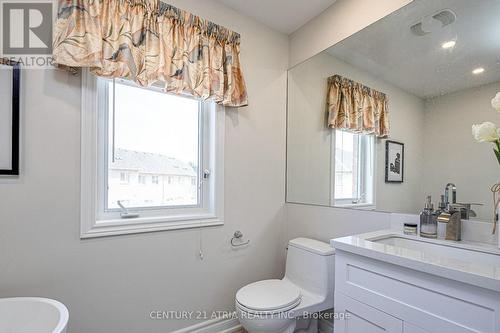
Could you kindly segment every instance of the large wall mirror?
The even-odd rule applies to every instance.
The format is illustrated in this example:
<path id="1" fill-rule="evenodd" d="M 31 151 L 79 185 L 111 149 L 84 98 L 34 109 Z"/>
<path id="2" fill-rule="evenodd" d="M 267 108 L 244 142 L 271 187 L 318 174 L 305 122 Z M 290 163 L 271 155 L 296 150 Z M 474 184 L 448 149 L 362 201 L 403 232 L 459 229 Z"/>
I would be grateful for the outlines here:
<path id="1" fill-rule="evenodd" d="M 287 165 L 287 202 L 358 209 L 366 209 L 403 213 L 419 213 L 424 206 L 425 199 L 430 194 L 436 207 L 449 182 L 456 186 L 456 202 L 471 206 L 467 213 L 467 218 L 487 221 L 492 220 L 493 207 L 491 186 L 500 181 L 500 165 L 493 152 L 493 145 L 489 143 L 478 143 L 472 134 L 472 125 L 490 121 L 500 127 L 500 114 L 492 106 L 492 100 L 500 90 L 500 0 L 417 0 L 291 69 L 288 74 Z M 331 113 L 344 108 L 349 121 Z M 376 108 L 371 111 L 357 113 L 351 108 Z M 380 112 L 385 112 L 387 119 L 380 119 Z M 363 95 L 372 98 L 368 103 Z M 332 116 L 337 117 L 332 126 Z"/>
<path id="2" fill-rule="evenodd" d="M 19 175 L 19 137 L 20 117 L 19 102 L 20 80 L 20 71 L 19 64 L 6 59 L 0 58 L 0 176 L 4 175 Z"/>

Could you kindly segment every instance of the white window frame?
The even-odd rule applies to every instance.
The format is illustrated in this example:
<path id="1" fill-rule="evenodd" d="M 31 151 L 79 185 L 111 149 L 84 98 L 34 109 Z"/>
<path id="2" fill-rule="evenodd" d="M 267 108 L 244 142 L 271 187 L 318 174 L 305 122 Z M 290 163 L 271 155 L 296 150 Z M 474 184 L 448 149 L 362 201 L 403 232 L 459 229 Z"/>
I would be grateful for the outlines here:
<path id="1" fill-rule="evenodd" d="M 158 209 L 152 209 L 145 213 L 141 209 L 139 218 L 121 218 L 119 212 L 104 212 L 103 188 L 104 176 L 103 160 L 105 156 L 105 151 L 102 127 L 107 124 L 105 112 L 99 110 L 107 100 L 107 96 L 101 96 L 98 85 L 104 83 L 85 69 L 82 74 L 81 136 L 81 238 L 88 238 L 149 232 L 215 226 L 224 225 L 224 143 L 225 121 L 224 108 L 213 103 L 204 103 L 200 118 L 206 123 L 205 130 L 200 134 L 203 145 L 201 150 L 205 156 L 200 157 L 199 177 L 200 182 L 201 206 L 197 207 Z M 209 170 L 209 176 L 204 178 L 205 170 Z"/>
<path id="2" fill-rule="evenodd" d="M 376 179 L 377 171 L 377 138 L 373 136 L 373 170 L 372 199 L 372 203 L 345 203 L 339 204 L 335 198 L 335 187 L 336 165 L 335 155 L 336 139 L 336 130 L 332 130 L 330 135 L 330 143 L 331 147 L 330 152 L 330 206 L 334 207 L 343 208 L 351 208 L 369 210 L 376 210 L 376 192 L 377 177 Z"/>

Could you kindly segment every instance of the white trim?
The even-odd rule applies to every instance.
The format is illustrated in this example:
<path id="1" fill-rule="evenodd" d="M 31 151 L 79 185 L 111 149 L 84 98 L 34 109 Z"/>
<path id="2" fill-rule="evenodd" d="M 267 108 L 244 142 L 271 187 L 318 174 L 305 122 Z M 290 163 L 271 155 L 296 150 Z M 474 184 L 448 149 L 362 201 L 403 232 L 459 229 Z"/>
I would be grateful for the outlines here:
<path id="1" fill-rule="evenodd" d="M 97 110 L 98 108 L 96 95 L 97 87 L 97 83 L 95 79 L 91 77 L 87 70 L 82 73 L 82 93 L 81 116 L 81 196 L 80 219 L 81 217 L 81 236 L 83 237 L 92 227 L 96 221 L 97 175 L 97 132 L 98 127 Z"/>
<path id="2" fill-rule="evenodd" d="M 364 210 L 372 210 L 376 209 L 376 205 L 375 204 L 367 203 L 358 204 L 354 203 L 351 204 L 351 203 L 342 204 L 338 203 L 331 207 L 338 208 L 348 208 Z"/>
<path id="3" fill-rule="evenodd" d="M 336 161 L 336 140 L 335 129 L 333 129 L 329 131 L 330 137 L 330 188 L 329 197 L 330 205 L 331 207 L 335 207 L 335 183 Z"/>
<path id="4" fill-rule="evenodd" d="M 217 318 L 215 319 L 209 320 L 186 328 L 175 331 L 172 333 L 230 333 L 239 332 L 243 329 L 237 318 Z"/>
<path id="5" fill-rule="evenodd" d="M 211 169 L 211 174 L 207 181 L 210 192 L 204 191 L 204 206 L 193 209 L 170 209 L 168 215 L 153 215 L 130 219 L 106 218 L 100 217 L 98 201 L 99 197 L 99 156 L 102 152 L 99 148 L 99 115 L 98 80 L 85 69 L 82 78 L 81 133 L 81 225 L 80 238 L 87 238 L 180 229 L 218 226 L 224 224 L 224 149 L 225 117 L 223 107 L 215 106 L 201 114 L 211 122 L 210 131 L 203 132 L 204 142 L 210 142 L 209 168 Z"/>

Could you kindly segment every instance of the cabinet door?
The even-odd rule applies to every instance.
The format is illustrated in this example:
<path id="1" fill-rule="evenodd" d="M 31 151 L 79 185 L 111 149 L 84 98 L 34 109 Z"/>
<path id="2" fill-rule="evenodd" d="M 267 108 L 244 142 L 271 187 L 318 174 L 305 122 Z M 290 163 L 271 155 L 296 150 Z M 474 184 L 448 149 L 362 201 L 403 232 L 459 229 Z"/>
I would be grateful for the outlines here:
<path id="1" fill-rule="evenodd" d="M 346 313 L 346 319 L 335 321 L 335 332 L 338 333 L 384 333 L 403 333 L 403 322 L 396 318 L 383 312 L 355 300 L 340 293 L 336 293 L 335 298 L 335 311 L 338 313 Z"/>

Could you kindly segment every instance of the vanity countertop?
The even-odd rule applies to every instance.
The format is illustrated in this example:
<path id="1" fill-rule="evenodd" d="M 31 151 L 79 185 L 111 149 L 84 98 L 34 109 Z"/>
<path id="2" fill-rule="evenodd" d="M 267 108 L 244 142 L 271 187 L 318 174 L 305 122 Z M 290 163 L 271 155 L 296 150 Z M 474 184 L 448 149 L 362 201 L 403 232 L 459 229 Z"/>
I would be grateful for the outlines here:
<path id="1" fill-rule="evenodd" d="M 423 238 L 422 237 L 406 235 L 397 230 L 383 230 L 375 232 L 333 239 L 329 242 L 335 249 L 367 257 L 450 279 L 500 292 L 500 251 L 496 245 L 462 241 L 458 242 Z"/>

